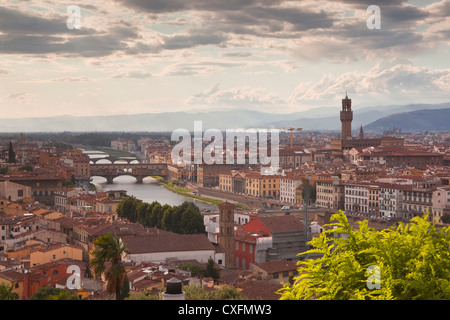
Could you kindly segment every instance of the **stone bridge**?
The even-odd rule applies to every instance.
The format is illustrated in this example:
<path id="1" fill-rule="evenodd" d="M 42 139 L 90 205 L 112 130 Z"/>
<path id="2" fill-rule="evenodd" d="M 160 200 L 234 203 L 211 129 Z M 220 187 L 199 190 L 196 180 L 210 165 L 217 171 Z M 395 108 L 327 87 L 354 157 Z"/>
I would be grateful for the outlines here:
<path id="1" fill-rule="evenodd" d="M 130 164 L 90 164 L 90 170 L 91 176 L 98 176 L 106 178 L 108 183 L 113 183 L 113 179 L 120 176 L 131 176 L 136 178 L 138 183 L 142 183 L 145 177 L 154 176 L 160 176 L 165 178 L 167 174 L 167 164 L 162 163 L 144 164 Z"/>
<path id="2" fill-rule="evenodd" d="M 134 161 L 140 161 L 135 157 L 120 157 L 108 156 L 104 156 L 106 157 L 92 158 L 89 160 L 93 163 L 90 165 L 95 164 L 97 164 L 98 161 L 103 160 L 107 160 L 111 162 L 111 164 L 114 164 L 115 161 L 127 162 L 128 164 Z M 106 163 L 101 163 L 104 164 Z"/>

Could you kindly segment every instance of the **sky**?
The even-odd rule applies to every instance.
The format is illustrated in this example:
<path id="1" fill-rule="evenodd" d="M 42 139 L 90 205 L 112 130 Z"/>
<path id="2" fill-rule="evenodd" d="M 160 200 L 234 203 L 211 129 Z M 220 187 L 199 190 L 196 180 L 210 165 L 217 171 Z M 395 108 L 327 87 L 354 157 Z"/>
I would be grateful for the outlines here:
<path id="1" fill-rule="evenodd" d="M 66 115 L 79 116 L 248 109 L 274 113 L 292 113 L 320 107 L 339 107 L 346 91 L 352 100 L 354 109 L 371 106 L 450 102 L 450 0 L 435 1 L 369 0 L 295 1 L 269 0 L 131 0 L 62 1 L 54 0 L 22 1 L 0 0 L 0 104 L 1 118 L 39 117 Z M 379 9 L 379 17 L 377 11 L 367 9 L 375 4 Z"/>

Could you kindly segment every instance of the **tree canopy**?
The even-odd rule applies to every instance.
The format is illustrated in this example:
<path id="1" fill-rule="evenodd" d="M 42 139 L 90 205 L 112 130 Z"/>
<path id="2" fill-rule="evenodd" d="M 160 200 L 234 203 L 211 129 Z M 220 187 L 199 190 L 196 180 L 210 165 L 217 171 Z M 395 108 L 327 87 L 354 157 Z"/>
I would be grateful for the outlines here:
<path id="1" fill-rule="evenodd" d="M 315 259 L 309 258 L 299 261 L 299 274 L 292 285 L 287 284 L 278 291 L 282 300 L 320 299 L 339 300 L 361 299 L 400 300 L 426 299 L 439 300 L 450 299 L 450 227 L 439 228 L 427 221 L 428 213 L 421 217 L 413 217 L 409 223 L 399 223 L 396 227 L 380 230 L 369 228 L 367 219 L 359 223 L 359 228 L 355 229 L 351 227 L 344 213 L 340 212 L 331 216 L 331 221 L 338 221 L 324 226 L 326 230 L 318 237 L 313 238 L 309 243 L 314 248 L 301 254 L 307 257 L 312 253 L 321 256 Z M 346 234 L 347 238 L 333 238 L 334 233 Z"/>
<path id="2" fill-rule="evenodd" d="M 204 233 L 205 230 L 202 216 L 198 207 L 191 202 L 186 201 L 182 204 L 178 206 L 162 205 L 156 201 L 151 203 L 147 203 L 133 197 L 127 197 L 118 204 L 117 212 L 119 217 L 126 218 L 132 222 L 136 222 L 151 228 L 156 227 L 160 229 L 182 234 L 193 234 Z"/>

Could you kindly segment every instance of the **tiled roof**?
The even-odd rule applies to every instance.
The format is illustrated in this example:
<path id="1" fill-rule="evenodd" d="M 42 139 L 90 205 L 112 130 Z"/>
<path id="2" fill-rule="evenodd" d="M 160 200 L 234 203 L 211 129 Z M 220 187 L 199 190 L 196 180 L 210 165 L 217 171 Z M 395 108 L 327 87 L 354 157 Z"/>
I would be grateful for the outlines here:
<path id="1" fill-rule="evenodd" d="M 268 261 L 260 263 L 257 263 L 254 265 L 265 271 L 268 273 L 274 273 L 286 271 L 296 270 L 298 267 L 296 263 L 292 261 L 286 260 L 277 260 L 273 261 Z"/>
<path id="2" fill-rule="evenodd" d="M 258 219 L 270 230 L 272 234 L 275 233 L 293 232 L 298 231 L 304 231 L 305 228 L 303 223 L 296 217 L 291 215 L 285 215 L 281 216 L 273 216 L 259 217 Z"/>
<path id="3" fill-rule="evenodd" d="M 205 250 L 214 250 L 214 246 L 212 244 L 204 234 L 161 234 L 159 235 L 148 235 L 131 237 L 127 237 L 122 239 L 126 244 L 130 254 L 136 254 L 158 252 L 190 251 Z"/>
<path id="4" fill-rule="evenodd" d="M 244 296 L 251 300 L 278 300 L 281 296 L 275 292 L 283 287 L 281 283 L 273 282 L 258 280 L 245 280 L 236 285 L 237 288 L 242 289 L 241 292 Z"/>

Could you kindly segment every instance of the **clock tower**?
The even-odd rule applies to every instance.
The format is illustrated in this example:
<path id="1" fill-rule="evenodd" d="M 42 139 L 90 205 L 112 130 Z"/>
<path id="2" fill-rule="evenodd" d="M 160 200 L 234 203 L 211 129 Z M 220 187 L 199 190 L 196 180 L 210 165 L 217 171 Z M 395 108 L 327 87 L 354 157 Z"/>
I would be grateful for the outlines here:
<path id="1" fill-rule="evenodd" d="M 340 113 L 341 125 L 342 131 L 341 136 L 341 140 L 347 140 L 352 138 L 351 124 L 353 119 L 353 112 L 351 108 L 351 99 L 348 98 L 347 93 L 344 99 L 342 99 L 342 109 Z"/>

